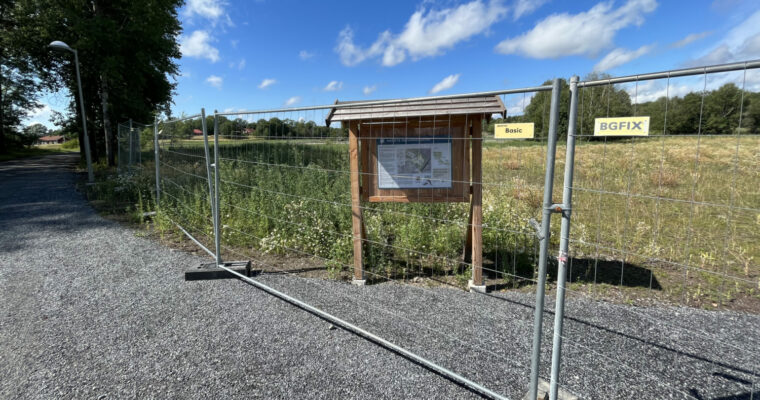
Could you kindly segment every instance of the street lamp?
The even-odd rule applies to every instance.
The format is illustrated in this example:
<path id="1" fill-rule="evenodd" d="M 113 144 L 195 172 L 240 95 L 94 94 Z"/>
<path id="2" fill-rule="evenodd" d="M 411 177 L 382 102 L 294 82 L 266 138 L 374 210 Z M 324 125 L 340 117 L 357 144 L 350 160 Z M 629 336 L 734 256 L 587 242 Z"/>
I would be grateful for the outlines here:
<path id="1" fill-rule="evenodd" d="M 94 183 L 94 175 L 92 165 L 90 150 L 90 146 L 87 131 L 87 127 L 84 102 L 79 67 L 78 54 L 76 50 L 71 48 L 65 43 L 61 41 L 53 41 L 48 45 L 52 49 L 62 51 L 69 51 L 73 53 L 75 58 L 75 65 L 81 109 L 81 115 L 83 126 L 83 137 L 85 149 L 85 154 L 88 173 L 88 180 L 90 183 Z"/>

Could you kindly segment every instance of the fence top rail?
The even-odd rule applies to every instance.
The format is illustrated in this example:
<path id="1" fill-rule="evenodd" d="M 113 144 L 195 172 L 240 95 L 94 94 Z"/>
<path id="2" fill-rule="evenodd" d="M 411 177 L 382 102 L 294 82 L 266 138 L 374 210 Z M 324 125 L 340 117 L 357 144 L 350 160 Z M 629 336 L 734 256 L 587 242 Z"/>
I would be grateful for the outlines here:
<path id="1" fill-rule="evenodd" d="M 458 99 L 472 97 L 485 97 L 510 94 L 516 94 L 533 92 L 548 91 L 552 90 L 552 85 L 544 85 L 540 86 L 512 89 L 507 89 L 482 92 L 466 93 L 451 95 L 416 97 L 380 100 L 360 101 L 323 105 L 298 107 L 255 110 L 248 110 L 228 112 L 216 112 L 215 115 L 224 116 L 251 114 L 258 114 L 305 111 L 337 108 L 337 109 L 357 107 L 392 105 L 402 102 L 407 102 L 431 100 L 443 100 Z"/>
<path id="2" fill-rule="evenodd" d="M 148 123 L 148 124 L 135 121 L 132 121 L 132 124 L 135 125 L 139 125 L 143 127 L 152 127 L 153 125 L 153 123 Z M 120 122 L 116 125 L 120 126 L 129 127 L 129 121 L 124 121 L 126 122 Z"/>
<path id="3" fill-rule="evenodd" d="M 604 86 L 603 85 L 624 83 L 665 78 L 689 76 L 713 73 L 735 71 L 760 68 L 760 60 L 749 61 L 698 67 L 680 69 L 658 72 L 617 77 L 595 80 L 578 82 L 578 87 Z"/>
<path id="4" fill-rule="evenodd" d="M 179 118 L 175 119 L 159 120 L 158 123 L 163 123 L 165 124 L 170 123 L 174 123 L 183 121 L 202 117 L 202 114 L 198 113 L 200 114 L 196 114 Z"/>

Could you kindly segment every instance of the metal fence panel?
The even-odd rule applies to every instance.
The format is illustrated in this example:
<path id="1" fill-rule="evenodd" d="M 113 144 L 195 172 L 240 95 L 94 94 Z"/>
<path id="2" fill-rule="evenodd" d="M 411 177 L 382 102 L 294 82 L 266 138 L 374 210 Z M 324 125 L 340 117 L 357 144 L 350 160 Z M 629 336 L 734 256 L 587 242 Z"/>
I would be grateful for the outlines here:
<path id="1" fill-rule="evenodd" d="M 142 151 L 154 151 L 158 219 L 175 225 L 223 267 L 226 260 L 249 259 L 263 272 L 255 278 L 239 276 L 265 290 L 404 355 L 484 395 L 509 398 L 536 397 L 539 377 L 550 376 L 549 397 L 556 400 L 563 387 L 585 398 L 705 398 L 755 398 L 758 374 L 757 327 L 760 321 L 745 313 L 703 314 L 695 308 L 752 310 L 760 290 L 760 217 L 757 131 L 747 126 L 760 120 L 748 99 L 759 99 L 757 61 L 582 82 L 555 80 L 551 86 L 434 97 L 254 111 L 213 113 L 154 124 L 154 147 L 128 127 L 119 126 L 119 170 L 146 164 L 140 158 Z M 471 194 L 482 202 L 378 202 L 364 197 L 367 183 L 380 186 L 380 167 L 368 170 L 367 148 L 359 146 L 357 159 L 351 160 L 350 142 L 363 143 L 453 132 L 460 122 L 454 112 L 413 118 L 400 112 L 398 102 L 427 101 L 431 104 L 499 94 L 509 111 L 506 121 L 534 123 L 536 138 L 514 142 L 494 137 L 490 114 L 468 116 L 464 124 L 474 135 L 450 139 L 463 160 L 482 160 L 481 175 L 436 178 L 451 185 L 472 183 Z M 649 137 L 615 138 L 593 136 L 596 117 L 649 116 Z M 384 114 L 383 119 L 355 121 L 342 126 L 327 122 L 334 107 L 354 111 L 370 105 Z M 482 254 L 468 254 L 470 239 L 482 233 Z M 446 288 L 477 290 L 453 301 Z M 554 313 L 543 306 L 547 287 L 555 298 Z M 352 180 L 351 162 L 361 163 L 362 172 Z M 347 281 L 372 283 L 371 289 L 346 285 Z M 544 329 L 544 319 L 554 320 L 554 329 Z M 387 173 L 406 180 L 408 171 Z M 554 175 L 555 166 L 564 169 L 564 179 Z M 551 224 L 552 214 L 559 214 L 561 224 Z M 477 292 L 486 285 L 491 293 Z"/>

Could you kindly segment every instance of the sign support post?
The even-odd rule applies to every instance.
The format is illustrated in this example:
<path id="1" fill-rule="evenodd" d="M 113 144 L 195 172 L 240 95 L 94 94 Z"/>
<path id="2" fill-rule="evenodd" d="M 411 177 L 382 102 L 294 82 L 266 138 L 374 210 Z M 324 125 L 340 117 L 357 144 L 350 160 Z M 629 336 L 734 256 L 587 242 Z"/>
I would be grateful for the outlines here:
<path id="1" fill-rule="evenodd" d="M 363 260 L 362 241 L 363 224 L 360 195 L 359 160 L 359 122 L 349 122 L 349 145 L 350 167 L 350 177 L 352 205 L 352 229 L 354 273 L 352 283 L 363 286 L 366 282 L 363 267 Z"/>
<path id="2" fill-rule="evenodd" d="M 483 216 L 482 207 L 482 119 L 476 118 L 472 120 L 471 134 L 472 140 L 472 176 L 471 215 L 472 221 L 471 225 L 472 233 L 472 277 L 467 287 L 472 291 L 485 292 L 486 288 L 483 278 L 482 269 L 482 220 Z"/>

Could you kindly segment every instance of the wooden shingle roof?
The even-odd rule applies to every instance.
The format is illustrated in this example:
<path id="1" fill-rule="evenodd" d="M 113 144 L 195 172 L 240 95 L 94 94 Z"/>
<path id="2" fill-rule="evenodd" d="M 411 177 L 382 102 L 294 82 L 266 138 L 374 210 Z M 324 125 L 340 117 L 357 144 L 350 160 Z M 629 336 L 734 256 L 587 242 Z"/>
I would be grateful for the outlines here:
<path id="1" fill-rule="evenodd" d="M 332 108 L 326 119 L 328 125 L 333 122 L 395 118 L 420 117 L 446 115 L 465 115 L 470 114 L 485 115 L 490 118 L 491 114 L 500 114 L 506 118 L 506 109 L 499 96 L 487 96 L 485 97 L 472 97 L 449 99 L 428 99 L 409 101 L 402 100 L 395 102 L 379 105 L 340 107 Z M 340 102 L 336 100 L 335 104 L 357 104 L 362 102 Z"/>

